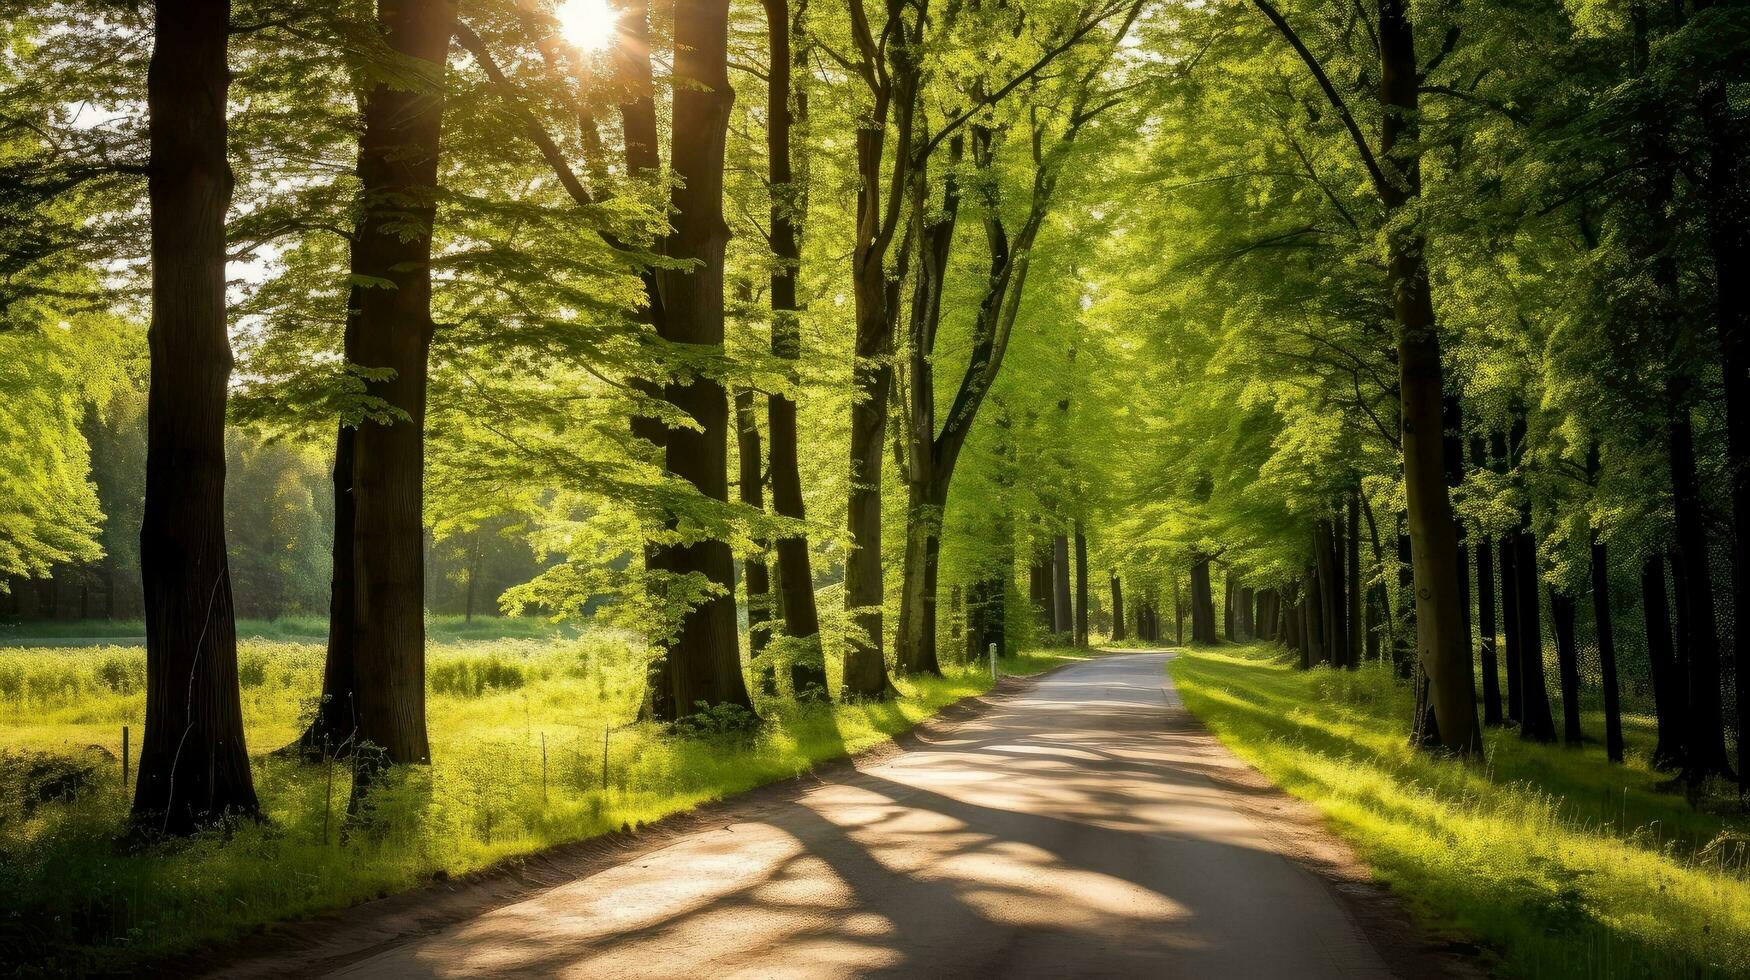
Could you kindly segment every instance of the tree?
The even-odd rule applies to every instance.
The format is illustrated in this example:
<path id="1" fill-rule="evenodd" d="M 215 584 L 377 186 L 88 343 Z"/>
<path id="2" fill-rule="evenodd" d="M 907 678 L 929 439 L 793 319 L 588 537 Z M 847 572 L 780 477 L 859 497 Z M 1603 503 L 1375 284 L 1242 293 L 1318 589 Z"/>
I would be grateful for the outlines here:
<path id="1" fill-rule="evenodd" d="M 133 801 L 133 816 L 140 831 L 184 834 L 231 814 L 254 817 L 260 814 L 244 734 L 237 670 L 235 628 L 224 530 L 225 408 L 232 364 L 225 293 L 225 219 L 233 178 L 227 155 L 229 0 L 163 0 L 157 6 L 147 93 L 151 154 L 148 179 L 152 252 L 151 384 L 146 488 L 141 543 L 147 638 L 146 722 Z"/>
<path id="2" fill-rule="evenodd" d="M 1254 1 L 1301 56 L 1347 129 L 1377 191 L 1388 225 L 1387 290 L 1398 327 L 1399 388 L 1402 400 L 1400 419 L 1409 530 L 1416 576 L 1416 614 L 1419 654 L 1431 685 L 1431 700 L 1444 747 L 1466 755 L 1480 751 L 1480 739 L 1458 577 L 1456 527 L 1446 487 L 1442 415 L 1444 392 L 1441 346 L 1427 270 L 1425 234 L 1413 219 L 1401 228 L 1392 221 L 1421 194 L 1420 156 L 1417 150 L 1420 73 L 1409 7 L 1400 0 L 1382 0 L 1378 13 L 1380 96 L 1383 108 L 1377 157 L 1324 70 L 1269 0 Z"/>
<path id="3" fill-rule="evenodd" d="M 792 15 L 787 0 L 764 0 L 768 35 L 767 92 L 767 136 L 770 238 L 773 260 L 769 283 L 772 318 L 771 347 L 773 355 L 793 362 L 801 357 L 797 288 L 802 253 L 799 232 L 806 211 L 805 183 L 797 182 L 793 164 L 792 122 L 807 120 L 807 89 L 793 89 L 792 77 L 806 67 L 803 28 L 806 2 L 798 2 Z M 793 533 L 779 536 L 775 542 L 784 633 L 803 645 L 792 653 L 792 683 L 797 691 L 825 693 L 826 679 L 819 641 L 819 620 L 807 536 Z M 806 516 L 798 455 L 797 409 L 795 399 L 781 389 L 768 395 L 769 458 L 773 508 L 780 516 L 801 522 Z M 786 380 L 793 384 L 799 379 L 793 371 Z"/>

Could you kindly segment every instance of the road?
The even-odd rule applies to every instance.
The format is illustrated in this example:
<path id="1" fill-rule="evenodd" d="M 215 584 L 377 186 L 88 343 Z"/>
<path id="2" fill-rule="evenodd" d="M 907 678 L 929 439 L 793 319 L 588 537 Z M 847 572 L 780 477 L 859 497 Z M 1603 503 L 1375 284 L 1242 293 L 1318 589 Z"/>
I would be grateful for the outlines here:
<path id="1" fill-rule="evenodd" d="M 353 956 L 330 977 L 549 976 L 592 977 L 1043 977 L 1350 978 L 1455 973 L 1393 915 L 1353 896 L 1372 887 L 1353 880 L 1353 862 L 1307 815 L 1234 758 L 1185 713 L 1163 669 L 1167 653 L 1109 656 L 1072 665 L 1027 685 L 971 719 L 928 729 L 899 752 L 849 768 L 783 800 L 743 808 L 619 863 L 471 917 Z"/>

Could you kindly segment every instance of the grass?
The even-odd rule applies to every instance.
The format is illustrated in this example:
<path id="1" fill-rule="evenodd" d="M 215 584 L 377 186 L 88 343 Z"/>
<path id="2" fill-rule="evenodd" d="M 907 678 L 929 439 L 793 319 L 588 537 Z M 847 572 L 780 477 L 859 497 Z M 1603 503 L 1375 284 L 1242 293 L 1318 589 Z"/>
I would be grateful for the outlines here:
<path id="1" fill-rule="evenodd" d="M 1168 666 L 1185 703 L 1234 751 L 1287 791 L 1318 806 L 1333 827 L 1434 932 L 1460 942 L 1480 941 L 1497 974 L 1520 977 L 1714 977 L 1750 975 L 1750 821 L 1727 794 L 1696 806 L 1663 788 L 1670 778 L 1647 765 L 1653 738 L 1650 718 L 1627 718 L 1628 764 L 1611 766 L 1599 745 L 1568 748 L 1528 744 L 1506 729 L 1488 732 L 1485 759 L 1470 764 L 1438 759 L 1409 749 L 1405 737 L 1411 694 L 1383 668 L 1294 670 L 1274 645 L 1187 650 Z M 1586 716 L 1586 732 L 1602 733 L 1602 717 Z"/>
<path id="2" fill-rule="evenodd" d="M 944 678 L 897 679 L 902 696 L 890 702 L 802 707 L 776 700 L 759 705 L 766 722 L 752 732 L 681 738 L 633 720 L 642 694 L 643 658 L 615 636 L 589 635 L 574 638 L 434 644 L 427 669 L 433 766 L 405 773 L 372 795 L 372 807 L 342 831 L 350 778 L 345 764 L 305 766 L 266 755 L 295 737 L 319 683 L 322 647 L 300 642 L 245 640 L 239 653 L 245 718 L 258 792 L 268 818 L 132 854 L 116 846 L 127 806 L 118 757 L 122 725 L 133 725 L 135 752 L 143 711 L 144 654 L 138 648 L 0 649 L 0 965 L 27 963 L 46 974 L 119 971 L 270 923 L 329 910 L 476 870 L 551 846 L 645 823 L 875 746 L 954 702 L 990 688 L 984 665 L 947 666 Z M 24 789 L 27 772 L 48 758 L 92 770 L 87 785 L 71 800 L 42 803 Z M 1048 650 L 1014 656 L 1002 664 L 1006 674 L 1032 674 L 1088 654 Z"/>
<path id="3" fill-rule="evenodd" d="M 141 641 L 146 631 L 142 620 L 91 619 L 87 620 L 32 620 L 17 622 L 0 620 L 0 648 L 12 644 L 54 646 L 104 645 L 91 640 L 115 642 L 122 640 Z M 461 616 L 430 616 L 427 622 L 428 636 L 435 642 L 498 639 L 574 638 L 580 634 L 575 627 L 554 623 L 543 617 L 481 616 L 468 620 Z M 272 619 L 244 619 L 237 621 L 237 634 L 241 640 L 256 639 L 312 643 L 326 642 L 328 624 L 325 616 L 288 616 Z"/>

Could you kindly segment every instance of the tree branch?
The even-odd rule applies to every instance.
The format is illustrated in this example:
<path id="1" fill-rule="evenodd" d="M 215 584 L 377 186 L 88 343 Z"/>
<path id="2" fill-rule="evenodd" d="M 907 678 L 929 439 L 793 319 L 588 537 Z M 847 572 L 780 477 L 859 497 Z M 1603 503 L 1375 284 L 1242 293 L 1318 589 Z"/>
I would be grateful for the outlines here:
<path id="1" fill-rule="evenodd" d="M 1311 52 L 1270 0 L 1252 0 L 1255 4 L 1276 27 L 1301 58 L 1340 117 L 1376 189 L 1383 197 L 1388 192 L 1390 185 L 1353 116 L 1316 57 Z"/>

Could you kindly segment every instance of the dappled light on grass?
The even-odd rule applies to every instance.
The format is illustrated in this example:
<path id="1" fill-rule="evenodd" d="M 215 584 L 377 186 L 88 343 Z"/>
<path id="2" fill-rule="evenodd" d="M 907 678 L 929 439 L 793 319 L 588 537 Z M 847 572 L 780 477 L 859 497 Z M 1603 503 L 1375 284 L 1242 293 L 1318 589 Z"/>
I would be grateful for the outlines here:
<path id="1" fill-rule="evenodd" d="M 458 875 L 553 845 L 643 824 L 721 797 L 806 771 L 818 762 L 869 749 L 955 701 L 989 689 L 986 666 L 946 667 L 946 678 L 898 679 L 902 697 L 891 702 L 803 707 L 780 701 L 761 705 L 766 723 L 753 732 L 681 739 L 636 721 L 644 664 L 619 638 L 594 636 L 573 640 L 505 640 L 432 647 L 428 677 L 434 765 L 397 774 L 356 821 L 345 819 L 351 772 L 348 760 L 306 766 L 269 755 L 301 731 L 301 693 L 318 689 L 323 649 L 309 644 L 245 641 L 240 654 L 244 712 L 266 823 L 228 827 L 142 853 L 119 853 L 114 845 L 127 809 L 119 772 L 121 726 L 131 725 L 137 747 L 144 702 L 142 649 L 116 648 L 0 653 L 0 741 L 16 755 L 0 777 L 0 949 L 17 947 L 48 964 L 80 969 L 123 965 L 276 920 L 337 908 L 415 886 L 437 874 Z M 60 760 L 85 775 L 71 802 L 28 801 L 20 788 L 42 760 Z M 1007 673 L 1035 673 L 1086 653 L 1043 651 L 1004 660 Z M 27 935 L 9 933 L 14 909 L 38 925 Z"/>
<path id="2" fill-rule="evenodd" d="M 1576 749 L 1528 744 L 1506 729 L 1489 731 L 1485 760 L 1465 765 L 1412 751 L 1405 735 L 1412 695 L 1383 669 L 1296 671 L 1278 657 L 1276 648 L 1260 646 L 1185 653 L 1169 666 L 1186 704 L 1232 748 L 1286 790 L 1315 803 L 1364 858 L 1437 932 L 1482 940 L 1500 954 L 1500 970 L 1510 976 L 1740 976 L 1750 961 L 1750 869 L 1746 862 L 1750 819 L 1697 808 L 1658 787 L 1669 778 L 1648 768 L 1643 728 L 1629 725 L 1630 765 L 1612 767 L 1597 744 Z M 1587 717 L 1587 732 L 1601 732 L 1599 718 Z"/>

